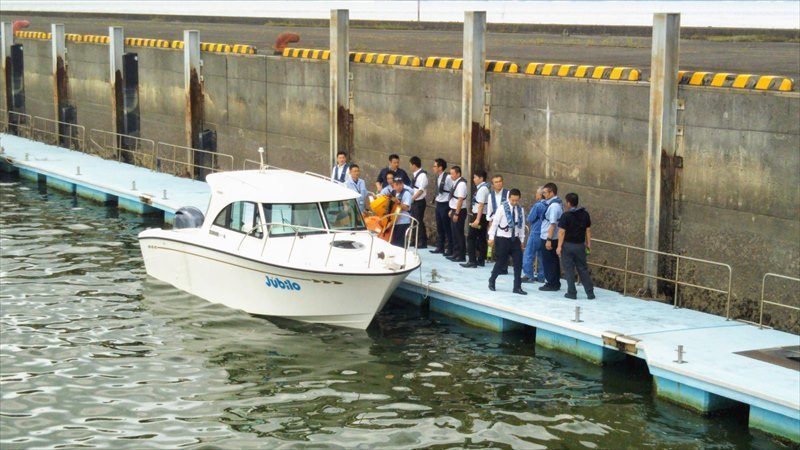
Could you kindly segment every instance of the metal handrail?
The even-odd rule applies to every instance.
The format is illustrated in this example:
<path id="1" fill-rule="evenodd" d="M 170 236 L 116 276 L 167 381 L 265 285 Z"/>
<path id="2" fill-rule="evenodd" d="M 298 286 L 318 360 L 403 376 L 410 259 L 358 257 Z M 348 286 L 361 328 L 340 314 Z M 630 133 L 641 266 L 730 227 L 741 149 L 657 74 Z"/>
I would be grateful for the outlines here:
<path id="1" fill-rule="evenodd" d="M 797 307 L 776 302 L 766 301 L 764 300 L 764 296 L 766 279 L 769 277 L 779 278 L 797 282 L 800 282 L 800 278 L 792 277 L 784 275 L 772 273 L 766 273 L 762 279 L 761 294 L 760 303 L 759 322 L 758 324 L 760 329 L 763 329 L 763 313 L 764 303 L 777 306 L 798 311 L 800 311 L 800 307 Z"/>
<path id="2" fill-rule="evenodd" d="M 11 131 L 14 130 L 13 134 L 21 137 L 28 138 L 32 137 L 32 115 L 12 111 L 7 111 L 7 131 Z"/>
<path id="3" fill-rule="evenodd" d="M 66 138 L 68 142 L 67 148 L 72 148 L 76 150 L 81 150 L 85 148 L 86 142 L 86 136 L 85 127 L 81 125 L 46 118 L 38 116 L 33 116 L 32 123 L 32 135 L 34 139 L 54 145 L 61 146 L 62 138 Z M 62 127 L 64 127 L 66 132 L 62 134 Z M 50 142 L 44 140 L 43 138 L 50 138 Z"/>
<path id="4" fill-rule="evenodd" d="M 328 176 L 309 171 L 305 171 L 304 174 L 307 175 L 318 178 L 338 184 L 345 184 Z"/>
<path id="5" fill-rule="evenodd" d="M 673 304 L 674 308 L 679 308 L 678 299 L 678 287 L 682 286 L 698 288 L 727 295 L 726 296 L 726 320 L 730 320 L 730 308 L 732 277 L 732 269 L 730 265 L 713 261 L 649 249 L 592 238 L 592 242 L 597 242 L 626 249 L 625 250 L 625 265 L 623 268 L 601 264 L 600 263 L 588 262 L 589 265 L 623 272 L 623 295 L 627 295 L 627 283 L 628 275 L 636 275 L 667 282 L 673 283 L 675 290 Z M 723 290 L 691 283 L 680 281 L 679 277 L 680 261 L 685 260 L 707 264 L 725 268 L 728 270 L 728 275 L 727 290 Z M 676 258 L 675 275 L 675 279 L 670 279 L 655 275 L 648 274 L 628 269 L 630 259 L 629 256 L 630 250 L 633 250 L 670 257 Z"/>
<path id="6" fill-rule="evenodd" d="M 117 161 L 122 161 L 122 155 L 126 153 L 133 155 L 133 164 L 151 169 L 155 169 L 155 144 L 153 140 L 128 135 L 95 129 L 91 129 L 89 139 L 98 155 L 107 159 L 107 155 L 99 152 L 102 151 L 111 153 L 111 156 L 116 156 Z M 133 148 L 125 148 L 121 145 L 125 140 L 134 144 Z M 141 165 L 136 159 L 137 155 L 141 160 Z"/>
<path id="7" fill-rule="evenodd" d="M 171 173 L 177 174 L 177 165 L 185 166 L 187 170 L 185 173 L 192 174 L 197 169 L 208 170 L 212 172 L 227 171 L 233 171 L 234 156 L 228 154 L 199 149 L 162 142 L 158 142 L 155 155 L 156 161 L 155 165 L 158 172 L 164 172 L 165 170 L 162 163 L 171 163 L 173 170 Z M 210 166 L 203 165 L 194 163 L 196 153 L 211 155 L 211 162 Z M 185 152 L 188 161 L 177 160 L 177 153 L 179 150 Z M 162 150 L 165 154 L 171 150 L 171 158 L 162 156 Z M 220 164 L 220 160 L 228 162 L 225 164 Z"/>
<path id="8" fill-rule="evenodd" d="M 415 237 L 414 254 L 417 255 L 418 251 L 419 232 L 418 234 L 419 226 L 419 221 L 406 212 L 406 216 L 411 220 L 410 227 L 406 230 L 404 237 L 404 259 L 403 266 L 406 267 L 407 257 L 407 253 L 410 242 L 410 235 L 414 230 L 418 231 L 414 235 Z M 405 212 L 394 212 L 396 213 L 391 213 L 381 216 L 380 220 L 394 216 L 401 216 Z M 397 220 L 393 221 L 388 241 L 391 243 Z"/>

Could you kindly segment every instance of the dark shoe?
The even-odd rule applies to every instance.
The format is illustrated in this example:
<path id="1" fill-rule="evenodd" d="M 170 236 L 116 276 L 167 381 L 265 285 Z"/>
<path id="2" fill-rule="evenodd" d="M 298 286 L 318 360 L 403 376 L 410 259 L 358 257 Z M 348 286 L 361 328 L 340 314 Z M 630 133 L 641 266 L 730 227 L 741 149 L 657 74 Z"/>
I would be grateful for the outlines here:
<path id="1" fill-rule="evenodd" d="M 445 251 L 441 254 L 445 257 L 448 257 L 452 256 L 452 252 Z"/>
<path id="2" fill-rule="evenodd" d="M 541 291 L 557 291 L 561 288 L 560 287 L 550 286 L 552 285 L 545 284 L 538 289 Z"/>
<path id="3" fill-rule="evenodd" d="M 489 290 L 494 291 L 496 291 L 495 282 L 492 280 L 490 280 L 488 286 Z"/>
<path id="4" fill-rule="evenodd" d="M 589 293 L 591 294 L 587 294 L 587 299 L 592 300 L 596 299 L 596 297 L 594 293 Z"/>
<path id="5" fill-rule="evenodd" d="M 577 300 L 577 294 L 575 294 L 565 293 L 564 297 L 568 299 Z"/>
<path id="6" fill-rule="evenodd" d="M 442 254 L 443 252 L 443 250 L 436 248 L 438 249 L 430 250 L 430 253 L 435 254 Z"/>
<path id="7" fill-rule="evenodd" d="M 419 250 L 428 248 L 427 247 L 427 245 L 423 245 L 416 248 Z"/>
<path id="8" fill-rule="evenodd" d="M 521 278 L 521 282 L 524 283 L 533 283 L 533 280 L 530 278 L 526 276 L 522 276 Z"/>
<path id="9" fill-rule="evenodd" d="M 452 261 L 456 259 L 457 258 L 452 255 L 452 254 L 450 255 L 445 255 L 445 258 Z"/>
<path id="10" fill-rule="evenodd" d="M 464 263 L 460 264 L 461 267 L 468 268 L 476 268 L 477 266 L 477 264 L 472 262 L 467 262 L 469 263 Z"/>
<path id="11" fill-rule="evenodd" d="M 450 260 L 454 262 L 467 262 L 466 257 L 463 257 L 459 258 L 451 258 Z"/>
<path id="12" fill-rule="evenodd" d="M 513 293 L 516 294 L 523 295 L 527 295 L 527 292 L 521 289 L 521 288 L 517 288 L 513 290 Z"/>

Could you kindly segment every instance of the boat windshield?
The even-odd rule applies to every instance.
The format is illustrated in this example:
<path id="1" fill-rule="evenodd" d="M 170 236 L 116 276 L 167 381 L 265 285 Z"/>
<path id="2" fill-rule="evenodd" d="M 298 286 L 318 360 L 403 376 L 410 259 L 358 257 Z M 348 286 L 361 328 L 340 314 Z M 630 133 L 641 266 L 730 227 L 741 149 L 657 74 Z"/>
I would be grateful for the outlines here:
<path id="1" fill-rule="evenodd" d="M 323 220 L 317 203 L 309 203 L 305 204 L 263 204 L 265 218 L 265 222 L 271 224 L 269 227 L 270 236 L 282 236 L 298 234 L 302 235 L 304 234 L 325 233 Z"/>
<path id="2" fill-rule="evenodd" d="M 331 230 L 366 230 L 359 206 L 355 198 L 349 200 L 344 200 L 321 203 L 322 209 Z"/>

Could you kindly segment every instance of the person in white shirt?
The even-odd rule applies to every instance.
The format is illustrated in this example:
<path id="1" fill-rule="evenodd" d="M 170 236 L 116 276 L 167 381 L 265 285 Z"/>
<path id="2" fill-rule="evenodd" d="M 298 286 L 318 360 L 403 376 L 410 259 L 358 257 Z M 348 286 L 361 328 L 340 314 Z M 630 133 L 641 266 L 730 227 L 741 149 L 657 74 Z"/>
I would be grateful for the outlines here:
<path id="1" fill-rule="evenodd" d="M 346 153 L 343 151 L 339 151 L 337 154 L 337 160 L 336 165 L 333 166 L 331 174 L 331 179 L 337 182 L 345 184 L 349 176 L 349 170 L 350 166 L 347 162 Z"/>
<path id="2" fill-rule="evenodd" d="M 458 166 L 452 166 L 450 170 L 450 176 L 453 181 L 453 187 L 450 193 L 449 203 L 452 228 L 453 243 L 452 248 L 452 255 L 446 258 L 452 261 L 457 262 L 465 262 L 466 260 L 464 227 L 466 219 L 466 204 L 465 199 L 467 195 L 467 182 L 461 175 L 461 168 Z"/>
<path id="3" fill-rule="evenodd" d="M 489 184 L 486 180 L 487 174 L 485 170 L 481 169 L 476 169 L 473 175 L 473 182 L 476 187 L 475 195 L 472 198 L 472 219 L 469 223 L 466 246 L 468 262 L 460 265 L 466 268 L 484 267 L 487 253 L 487 229 L 486 204 L 490 194 Z"/>
<path id="4" fill-rule="evenodd" d="M 488 286 L 491 291 L 496 291 L 495 282 L 510 253 L 512 258 L 514 271 L 513 293 L 521 295 L 528 295 L 522 288 L 521 276 L 522 266 L 522 252 L 525 235 L 525 217 L 523 208 L 518 204 L 522 193 L 517 189 L 510 189 L 508 199 L 496 212 L 493 218 L 491 227 L 488 234 L 488 244 L 495 247 L 496 262 L 492 271 Z"/>
<path id="5" fill-rule="evenodd" d="M 494 215 L 497 210 L 508 197 L 508 189 L 504 189 L 504 180 L 503 176 L 498 174 L 492 177 L 492 189 L 486 206 L 487 208 L 487 221 L 488 219 L 487 231 L 491 226 Z M 504 261 L 500 271 L 501 276 L 502 275 L 508 274 L 507 265 L 507 261 Z M 493 260 L 497 260 L 493 254 Z"/>
<path id="6" fill-rule="evenodd" d="M 446 257 L 452 255 L 452 228 L 449 217 L 450 208 L 449 207 L 450 193 L 453 187 L 453 182 L 447 171 L 447 163 L 443 158 L 438 158 L 434 160 L 433 171 L 436 177 L 436 194 L 435 198 L 436 206 L 435 213 L 437 228 L 437 241 L 435 249 L 431 250 L 431 253 L 438 254 L 442 254 Z"/>
<path id="7" fill-rule="evenodd" d="M 411 216 L 418 221 L 418 237 L 412 235 L 412 245 L 418 245 L 417 249 L 423 249 L 427 248 L 427 232 L 424 220 L 426 205 L 426 198 L 428 182 L 427 172 L 421 168 L 421 161 L 418 156 L 414 156 L 409 159 L 412 175 L 411 186 L 414 190 L 412 198 Z"/>
<path id="8" fill-rule="evenodd" d="M 360 167 L 356 164 L 351 164 L 349 168 L 349 177 L 345 182 L 345 186 L 359 194 L 357 201 L 362 213 L 366 212 L 366 206 L 365 202 L 368 193 L 366 187 L 364 180 L 360 178 Z"/>

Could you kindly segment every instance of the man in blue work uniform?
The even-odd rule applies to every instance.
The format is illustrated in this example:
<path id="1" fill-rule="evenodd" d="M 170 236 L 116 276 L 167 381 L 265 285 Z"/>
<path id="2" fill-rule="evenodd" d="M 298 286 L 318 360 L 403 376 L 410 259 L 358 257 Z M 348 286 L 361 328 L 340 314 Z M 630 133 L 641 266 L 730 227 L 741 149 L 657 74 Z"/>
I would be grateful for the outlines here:
<path id="1" fill-rule="evenodd" d="M 557 196 L 557 186 L 553 183 L 548 183 L 543 186 L 543 196 L 546 200 L 547 208 L 542 222 L 541 231 L 542 249 L 545 274 L 545 284 L 538 289 L 541 291 L 559 291 L 561 286 L 560 279 L 560 274 L 561 270 L 559 257 L 556 252 L 558 241 L 558 236 L 557 225 L 563 211 L 561 200 Z"/>
<path id="2" fill-rule="evenodd" d="M 531 232 L 523 255 L 523 283 L 529 283 L 535 281 L 544 282 L 544 266 L 542 260 L 542 249 L 541 240 L 538 232 L 541 228 L 541 222 L 547 209 L 546 201 L 542 195 L 543 187 L 537 189 L 535 196 L 535 202 L 528 216 L 527 221 L 530 225 Z M 534 275 L 534 260 L 538 260 L 538 273 Z"/>
<path id="3" fill-rule="evenodd" d="M 362 212 L 362 213 L 366 211 L 365 201 L 368 193 L 363 179 L 360 179 L 360 167 L 356 164 L 351 164 L 349 168 L 349 177 L 345 182 L 345 186 L 349 189 L 354 191 L 359 194 L 357 201 Z"/>
<path id="4" fill-rule="evenodd" d="M 495 283 L 501 269 L 505 264 L 510 254 L 512 258 L 514 274 L 513 287 L 513 293 L 521 295 L 528 295 L 521 287 L 522 253 L 522 248 L 525 235 L 524 218 L 524 209 L 518 204 L 521 194 L 518 189 L 511 189 L 508 198 L 496 212 L 493 218 L 491 227 L 488 234 L 488 244 L 494 247 L 497 260 L 492 271 L 488 286 L 490 290 L 495 291 Z"/>

